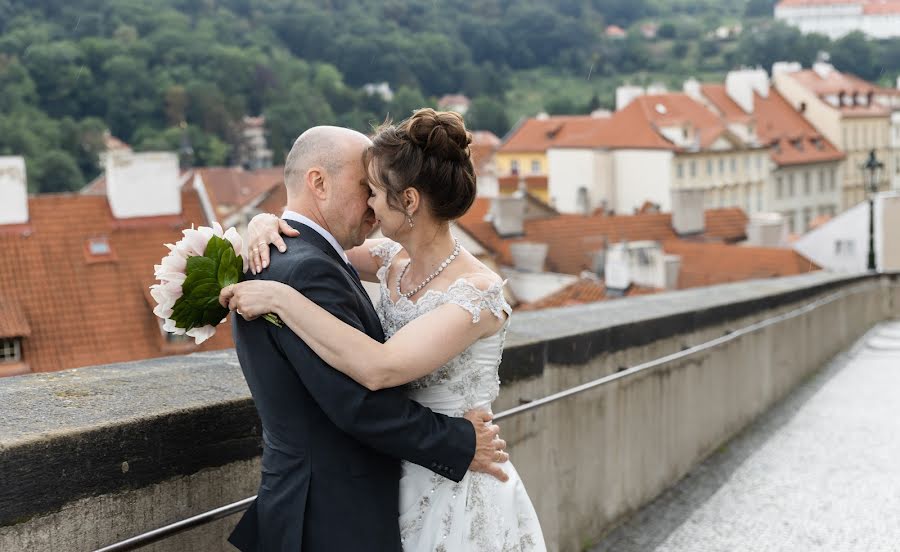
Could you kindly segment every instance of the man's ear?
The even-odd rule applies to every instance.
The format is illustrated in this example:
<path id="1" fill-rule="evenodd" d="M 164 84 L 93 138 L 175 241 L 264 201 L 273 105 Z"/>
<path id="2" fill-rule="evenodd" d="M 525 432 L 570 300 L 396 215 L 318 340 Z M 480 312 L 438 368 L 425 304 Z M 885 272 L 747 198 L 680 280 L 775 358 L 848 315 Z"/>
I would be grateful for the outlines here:
<path id="1" fill-rule="evenodd" d="M 305 185 L 313 194 L 317 198 L 323 200 L 327 197 L 327 186 L 325 173 L 321 168 L 313 167 L 306 172 Z"/>
<path id="2" fill-rule="evenodd" d="M 408 187 L 403 192 L 403 203 L 406 213 L 410 215 L 415 215 L 421 204 L 421 196 L 418 190 L 412 187 Z"/>

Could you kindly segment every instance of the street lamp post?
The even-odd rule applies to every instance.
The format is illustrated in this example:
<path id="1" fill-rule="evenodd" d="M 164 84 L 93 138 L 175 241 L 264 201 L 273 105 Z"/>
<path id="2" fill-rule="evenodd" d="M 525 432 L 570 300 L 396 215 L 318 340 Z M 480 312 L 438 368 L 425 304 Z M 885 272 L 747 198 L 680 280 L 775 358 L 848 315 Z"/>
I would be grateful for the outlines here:
<path id="1" fill-rule="evenodd" d="M 869 204 L 869 247 L 867 269 L 873 272 L 876 268 L 874 242 L 874 197 L 877 192 L 881 173 L 885 165 L 876 158 L 876 153 L 873 148 L 869 153 L 867 161 L 860 166 L 866 177 L 866 185 L 869 196 L 868 200 Z"/>

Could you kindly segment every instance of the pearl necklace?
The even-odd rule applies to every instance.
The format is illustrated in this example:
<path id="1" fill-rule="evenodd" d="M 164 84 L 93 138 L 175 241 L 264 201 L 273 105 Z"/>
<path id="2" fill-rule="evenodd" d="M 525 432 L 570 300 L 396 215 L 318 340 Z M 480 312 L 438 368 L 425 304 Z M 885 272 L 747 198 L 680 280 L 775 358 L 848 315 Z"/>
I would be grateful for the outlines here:
<path id="1" fill-rule="evenodd" d="M 412 262 L 412 259 L 405 265 L 397 279 L 396 290 L 399 296 L 408 299 L 417 293 L 436 277 L 459 255 L 460 249 L 460 244 L 458 239 L 454 237 L 454 249 L 450 256 L 441 263 L 435 271 L 431 274 L 420 284 L 411 291 L 406 293 L 401 292 L 401 281 Z"/>

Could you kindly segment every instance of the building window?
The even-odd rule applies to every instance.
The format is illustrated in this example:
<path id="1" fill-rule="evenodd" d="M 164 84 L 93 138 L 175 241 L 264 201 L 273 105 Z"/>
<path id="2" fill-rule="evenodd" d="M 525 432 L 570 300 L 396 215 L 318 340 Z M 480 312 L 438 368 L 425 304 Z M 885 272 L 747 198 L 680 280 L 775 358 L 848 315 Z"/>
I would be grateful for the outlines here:
<path id="1" fill-rule="evenodd" d="M 691 160 L 690 165 L 690 176 L 695 178 L 696 174 L 696 160 Z"/>
<path id="2" fill-rule="evenodd" d="M 804 185 L 804 195 L 809 196 L 811 192 L 811 180 L 809 171 L 804 171 L 803 175 Z"/>
<path id="3" fill-rule="evenodd" d="M 725 160 L 721 157 L 718 161 L 718 167 L 719 173 L 720 175 L 724 174 L 725 170 Z"/>
<path id="4" fill-rule="evenodd" d="M 758 156 L 760 155 L 756 156 L 756 168 L 759 170 L 763 169 L 762 168 L 762 156 Z"/>
<path id="5" fill-rule="evenodd" d="M 737 162 L 736 158 L 732 157 L 731 159 L 730 157 L 730 170 L 733 174 L 737 172 Z"/>
<path id="6" fill-rule="evenodd" d="M 852 256 L 854 253 L 854 249 L 855 249 L 853 240 L 835 240 L 835 256 Z"/>
<path id="7" fill-rule="evenodd" d="M 539 160 L 532 160 L 531 165 L 531 173 L 534 174 L 540 174 L 541 172 L 541 164 Z"/>
<path id="8" fill-rule="evenodd" d="M 713 162 L 711 159 L 707 159 L 707 176 L 711 176 L 713 172 Z"/>
<path id="9" fill-rule="evenodd" d="M 678 162 L 677 164 L 676 162 L 676 174 L 678 179 L 684 178 L 683 177 L 683 164 L 682 162 Z"/>
<path id="10" fill-rule="evenodd" d="M 796 176 L 792 173 L 788 175 L 788 192 L 787 196 L 790 197 L 794 197 L 795 193 L 795 181 L 794 176 Z"/>
<path id="11" fill-rule="evenodd" d="M 514 159 L 510 161 L 510 170 L 512 174 L 517 175 L 519 172 L 519 164 L 518 160 Z"/>
<path id="12" fill-rule="evenodd" d="M 776 199 L 780 199 L 784 197 L 784 184 L 783 179 L 780 175 L 776 179 Z"/>
<path id="13" fill-rule="evenodd" d="M 21 362 L 21 338 L 16 337 L 14 338 L 6 338 L 0 339 L 0 364 L 6 363 Z"/>
<path id="14" fill-rule="evenodd" d="M 757 207 L 756 211 L 762 211 L 763 209 L 763 193 L 761 187 L 757 187 Z"/>
<path id="15" fill-rule="evenodd" d="M 812 218 L 812 209 L 808 207 L 803 209 L 803 230 L 805 233 L 808 229 Z"/>

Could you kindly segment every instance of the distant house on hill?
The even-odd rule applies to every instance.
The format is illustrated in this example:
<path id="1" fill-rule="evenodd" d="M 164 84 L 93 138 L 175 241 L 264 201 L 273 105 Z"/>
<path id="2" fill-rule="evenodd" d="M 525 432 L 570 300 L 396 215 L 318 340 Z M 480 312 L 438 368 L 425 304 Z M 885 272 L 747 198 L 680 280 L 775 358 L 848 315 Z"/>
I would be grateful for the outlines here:
<path id="1" fill-rule="evenodd" d="M 470 107 L 471 101 L 467 96 L 460 94 L 444 95 L 438 100 L 437 105 L 438 109 L 444 111 L 455 111 L 461 115 L 465 115 Z"/>

